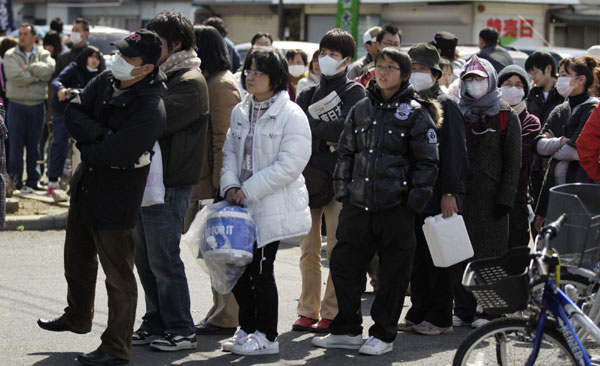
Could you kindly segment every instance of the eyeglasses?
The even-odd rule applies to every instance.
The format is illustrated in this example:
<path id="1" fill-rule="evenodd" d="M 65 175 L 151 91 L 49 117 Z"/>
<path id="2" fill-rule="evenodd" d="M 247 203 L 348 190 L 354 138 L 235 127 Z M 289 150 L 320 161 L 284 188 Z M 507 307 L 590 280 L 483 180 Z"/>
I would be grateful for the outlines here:
<path id="1" fill-rule="evenodd" d="M 263 72 L 256 70 L 255 70 L 248 69 L 244 70 L 244 75 L 247 77 L 258 77 L 264 74 Z"/>
<path id="2" fill-rule="evenodd" d="M 402 70 L 398 67 L 388 66 L 382 66 L 376 65 L 378 66 L 375 66 L 376 71 L 390 73 L 388 72 L 397 71 L 395 70 L 399 71 Z"/>

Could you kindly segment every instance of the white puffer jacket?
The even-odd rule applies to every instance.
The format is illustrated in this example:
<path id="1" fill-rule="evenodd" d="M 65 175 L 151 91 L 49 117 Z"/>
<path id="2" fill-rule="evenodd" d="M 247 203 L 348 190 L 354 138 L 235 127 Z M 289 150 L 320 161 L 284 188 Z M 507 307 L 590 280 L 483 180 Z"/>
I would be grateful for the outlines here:
<path id="1" fill-rule="evenodd" d="M 244 143 L 250 127 L 249 120 L 249 111 L 252 95 L 247 95 L 243 101 L 234 107 L 231 117 L 231 123 L 223 149 L 224 157 L 220 183 L 221 194 L 224 198 L 227 190 L 234 187 L 241 187 L 247 198 L 246 203 L 257 229 L 257 244 L 258 248 L 275 241 L 307 234 L 311 226 L 311 217 L 308 205 L 308 194 L 302 173 L 311 155 L 311 132 L 306 115 L 298 105 L 290 101 L 288 93 L 284 91 L 278 94 L 275 101 L 256 123 L 253 141 L 253 175 L 241 185 L 239 180 L 244 152 Z"/>

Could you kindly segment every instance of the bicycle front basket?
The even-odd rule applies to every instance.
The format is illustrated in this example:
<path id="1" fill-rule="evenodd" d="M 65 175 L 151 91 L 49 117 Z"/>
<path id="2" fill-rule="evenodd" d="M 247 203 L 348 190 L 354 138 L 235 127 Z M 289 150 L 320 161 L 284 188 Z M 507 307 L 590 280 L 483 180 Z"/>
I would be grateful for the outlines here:
<path id="1" fill-rule="evenodd" d="M 472 292 L 478 302 L 488 314 L 495 315 L 513 312 L 525 309 L 527 305 L 529 293 L 528 288 L 529 277 L 528 273 L 529 257 L 529 247 L 517 247 L 509 250 L 503 256 L 475 261 L 469 263 L 464 273 L 462 283 L 466 290 Z"/>

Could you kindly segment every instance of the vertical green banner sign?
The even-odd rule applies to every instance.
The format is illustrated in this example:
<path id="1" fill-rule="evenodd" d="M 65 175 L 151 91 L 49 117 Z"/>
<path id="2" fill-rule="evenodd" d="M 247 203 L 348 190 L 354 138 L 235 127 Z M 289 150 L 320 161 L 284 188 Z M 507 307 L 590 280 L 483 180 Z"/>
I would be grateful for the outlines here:
<path id="1" fill-rule="evenodd" d="M 336 24 L 337 27 L 347 30 L 353 36 L 355 40 L 358 40 L 358 32 L 359 0 L 338 0 L 338 6 Z M 357 44 L 361 42 L 357 42 Z"/>

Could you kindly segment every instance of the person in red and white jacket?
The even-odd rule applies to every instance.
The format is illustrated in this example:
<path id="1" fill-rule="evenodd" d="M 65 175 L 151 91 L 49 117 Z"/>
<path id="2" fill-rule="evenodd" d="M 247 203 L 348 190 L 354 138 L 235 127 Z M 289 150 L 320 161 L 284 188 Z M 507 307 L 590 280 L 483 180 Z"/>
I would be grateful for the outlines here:
<path id="1" fill-rule="evenodd" d="M 593 111 L 585 125 L 576 143 L 577 150 L 579 157 L 579 162 L 591 179 L 600 183 L 600 104 Z"/>

